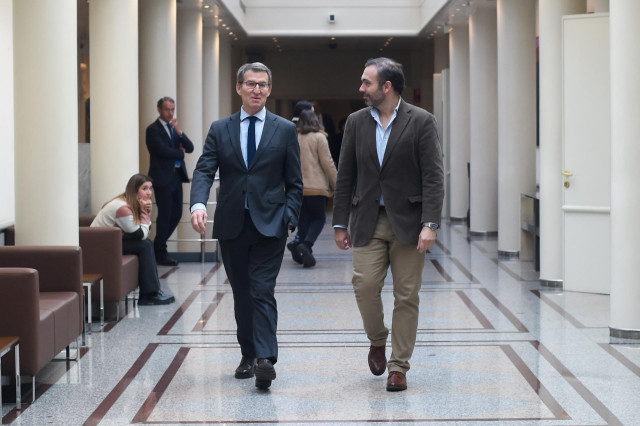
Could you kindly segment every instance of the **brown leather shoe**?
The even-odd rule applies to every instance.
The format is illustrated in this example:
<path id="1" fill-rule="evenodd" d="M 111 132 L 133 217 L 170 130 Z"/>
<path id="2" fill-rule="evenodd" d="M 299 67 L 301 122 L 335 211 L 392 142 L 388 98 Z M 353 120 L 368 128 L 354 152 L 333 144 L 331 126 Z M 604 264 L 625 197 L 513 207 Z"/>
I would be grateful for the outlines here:
<path id="1" fill-rule="evenodd" d="M 379 376 L 383 374 L 386 370 L 387 362 L 385 354 L 385 346 L 371 346 L 368 357 L 368 362 L 370 370 L 374 375 Z"/>
<path id="2" fill-rule="evenodd" d="M 407 390 L 407 386 L 406 377 L 404 373 L 397 371 L 390 372 L 388 377 L 386 390 L 391 392 Z"/>

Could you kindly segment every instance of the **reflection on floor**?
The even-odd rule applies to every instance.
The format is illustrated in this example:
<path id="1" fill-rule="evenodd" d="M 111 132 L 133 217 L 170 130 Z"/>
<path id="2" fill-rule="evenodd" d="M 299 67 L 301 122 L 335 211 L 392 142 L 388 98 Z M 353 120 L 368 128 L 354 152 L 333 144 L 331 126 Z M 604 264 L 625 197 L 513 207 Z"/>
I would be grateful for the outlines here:
<path id="1" fill-rule="evenodd" d="M 2 407 L 3 423 L 22 425 L 76 425 L 268 423 L 358 424 L 367 423 L 447 424 L 570 425 L 640 424 L 640 344 L 608 344 L 608 296 L 556 291 L 539 286 L 532 261 L 498 260 L 496 239 L 469 240 L 464 224 L 442 228 L 438 243 L 427 257 L 420 296 L 421 311 L 418 336 L 406 392 L 389 393 L 385 390 L 386 376 L 374 377 L 367 367 L 368 344 L 351 289 L 351 252 L 337 250 L 328 225 L 314 248 L 318 266 L 306 269 L 294 263 L 286 252 L 278 282 L 279 330 L 280 355 L 276 379 L 268 393 L 255 389 L 253 380 L 236 380 L 232 374 L 240 358 L 235 336 L 232 294 L 223 268 L 218 263 L 182 264 L 175 268 L 160 267 L 163 283 L 178 299 L 174 305 L 134 307 L 123 320 L 89 336 L 79 362 L 52 362 L 38 377 L 37 401 L 18 413 L 12 405 Z M 386 318 L 390 318 L 393 300 L 390 275 L 383 291 Z"/>

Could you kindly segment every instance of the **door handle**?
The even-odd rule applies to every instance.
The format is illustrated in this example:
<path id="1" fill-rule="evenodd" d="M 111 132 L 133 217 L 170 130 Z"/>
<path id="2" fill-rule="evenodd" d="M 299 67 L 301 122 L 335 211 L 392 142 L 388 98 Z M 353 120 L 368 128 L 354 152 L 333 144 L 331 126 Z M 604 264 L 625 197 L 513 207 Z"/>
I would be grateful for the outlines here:
<path id="1" fill-rule="evenodd" d="M 562 174 L 564 177 L 565 178 L 564 185 L 565 188 L 569 188 L 570 186 L 569 178 L 573 176 L 573 175 L 570 171 L 566 170 L 562 172 Z"/>

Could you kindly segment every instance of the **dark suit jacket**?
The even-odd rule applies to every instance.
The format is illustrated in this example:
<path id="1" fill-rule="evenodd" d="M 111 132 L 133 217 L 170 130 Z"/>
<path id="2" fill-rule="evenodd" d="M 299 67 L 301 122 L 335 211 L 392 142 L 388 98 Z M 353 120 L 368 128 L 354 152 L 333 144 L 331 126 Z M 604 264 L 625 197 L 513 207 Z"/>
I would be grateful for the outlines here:
<path id="1" fill-rule="evenodd" d="M 246 193 L 252 221 L 261 234 L 268 237 L 282 237 L 286 235 L 288 223 L 296 227 L 302 200 L 302 184 L 299 149 L 296 128 L 293 123 L 267 111 L 262 134 L 256 153 L 248 170 L 242 155 L 240 140 L 240 112 L 215 122 L 211 126 L 206 139 L 203 151 L 194 171 L 191 189 L 190 204 L 206 203 L 217 169 L 220 176 L 220 189 L 214 218 L 213 237 L 220 239 L 233 239 L 240 233 L 243 225 Z"/>
<path id="2" fill-rule="evenodd" d="M 435 119 L 431 114 L 402 100 L 396 117 L 394 121 L 381 166 L 378 159 L 376 147 L 376 122 L 370 113 L 371 107 L 365 108 L 350 115 L 346 123 L 341 150 L 337 183 L 334 195 L 333 225 L 346 225 L 350 222 L 351 243 L 355 246 L 365 246 L 374 234 L 379 208 L 380 196 L 383 196 L 387 214 L 395 236 L 405 244 L 417 244 L 423 221 L 440 223 L 444 191 L 442 157 Z"/>
<path id="3" fill-rule="evenodd" d="M 179 172 L 179 177 L 182 182 L 189 182 L 189 178 L 187 172 L 184 161 L 184 152 L 178 148 L 172 146 L 170 137 L 162 123 L 158 119 L 146 128 L 146 144 L 150 154 L 150 166 L 148 175 L 153 179 L 154 186 L 161 187 L 170 184 L 174 171 L 176 159 L 182 163 Z M 182 144 L 186 153 L 191 153 L 194 149 L 193 143 L 189 139 L 183 131 L 181 137 L 175 136 L 176 144 Z"/>

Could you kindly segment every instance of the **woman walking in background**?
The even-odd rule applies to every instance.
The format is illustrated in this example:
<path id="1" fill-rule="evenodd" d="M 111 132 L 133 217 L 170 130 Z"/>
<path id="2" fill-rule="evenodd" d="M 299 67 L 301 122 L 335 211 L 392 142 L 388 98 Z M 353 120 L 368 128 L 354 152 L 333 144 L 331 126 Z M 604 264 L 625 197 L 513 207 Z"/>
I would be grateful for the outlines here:
<path id="1" fill-rule="evenodd" d="M 316 261 L 312 253 L 312 248 L 326 221 L 326 207 L 328 197 L 332 196 L 336 181 L 337 173 L 330 151 L 326 134 L 323 130 L 313 110 L 309 109 L 300 112 L 297 126 L 303 182 L 303 199 L 298 226 L 299 230 L 296 238 L 299 242 L 292 251 L 292 256 L 298 263 L 302 263 L 304 267 L 311 267 L 315 265 Z"/>

